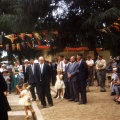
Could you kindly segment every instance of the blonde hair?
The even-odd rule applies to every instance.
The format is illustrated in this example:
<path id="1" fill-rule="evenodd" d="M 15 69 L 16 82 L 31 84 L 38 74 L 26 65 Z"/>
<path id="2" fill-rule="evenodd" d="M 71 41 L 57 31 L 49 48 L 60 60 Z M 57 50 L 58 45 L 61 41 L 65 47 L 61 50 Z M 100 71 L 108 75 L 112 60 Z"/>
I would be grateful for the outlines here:
<path id="1" fill-rule="evenodd" d="M 30 85 L 28 83 L 24 83 L 23 86 L 24 86 L 26 90 L 30 90 Z"/>

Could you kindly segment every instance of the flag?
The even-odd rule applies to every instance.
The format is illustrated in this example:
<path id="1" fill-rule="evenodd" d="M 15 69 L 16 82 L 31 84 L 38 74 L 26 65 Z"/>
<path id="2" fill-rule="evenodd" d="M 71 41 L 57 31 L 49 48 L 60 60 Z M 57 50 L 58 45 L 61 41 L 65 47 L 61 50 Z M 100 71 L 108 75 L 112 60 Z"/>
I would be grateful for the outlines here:
<path id="1" fill-rule="evenodd" d="M 48 30 L 43 30 L 42 33 L 44 36 L 48 36 Z"/>
<path id="2" fill-rule="evenodd" d="M 33 32 L 33 35 L 35 38 L 40 40 L 41 38 L 42 37 L 38 34 L 40 33 Z"/>
<path id="3" fill-rule="evenodd" d="M 0 44 L 2 44 L 2 35 L 0 35 Z"/>
<path id="4" fill-rule="evenodd" d="M 17 43 L 17 50 L 21 50 L 20 45 L 20 43 Z"/>
<path id="5" fill-rule="evenodd" d="M 31 38 L 32 38 L 32 34 L 26 34 L 26 36 L 27 36 Z"/>
<path id="6" fill-rule="evenodd" d="M 53 34 L 58 35 L 58 31 L 52 31 L 54 32 L 50 32 Z"/>
<path id="7" fill-rule="evenodd" d="M 6 51 L 9 51 L 9 44 L 7 44 L 6 47 Z"/>
<path id="8" fill-rule="evenodd" d="M 38 45 L 42 45 L 40 43 L 40 40 L 37 40 Z"/>
<path id="9" fill-rule="evenodd" d="M 11 35 L 6 35 L 5 37 L 11 40 L 12 44 L 14 41 L 15 40 L 17 39 L 17 36 L 16 38 L 14 34 L 9 34 Z"/>
<path id="10" fill-rule="evenodd" d="M 27 43 L 28 47 L 32 48 L 31 47 L 31 45 L 28 41 Z"/>
<path id="11" fill-rule="evenodd" d="M 20 33 L 22 34 L 18 35 L 22 40 L 25 40 L 25 33 Z"/>
<path id="12" fill-rule="evenodd" d="M 15 44 L 12 44 L 12 51 L 15 51 Z"/>

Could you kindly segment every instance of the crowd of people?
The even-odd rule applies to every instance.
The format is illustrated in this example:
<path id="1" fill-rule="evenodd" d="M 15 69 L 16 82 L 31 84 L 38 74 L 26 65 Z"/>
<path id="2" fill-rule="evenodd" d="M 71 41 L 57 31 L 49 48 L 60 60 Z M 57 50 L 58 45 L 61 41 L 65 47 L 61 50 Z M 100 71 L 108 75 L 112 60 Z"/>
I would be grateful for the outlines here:
<path id="1" fill-rule="evenodd" d="M 2 74 L 8 88 L 9 89 L 3 92 L 7 96 L 8 93 L 11 94 L 11 91 L 15 90 L 16 91 L 15 95 L 19 94 L 21 98 L 27 96 L 31 97 L 27 100 L 32 101 L 36 101 L 36 92 L 38 97 L 41 102 L 42 108 L 46 108 L 47 104 L 48 103 L 50 107 L 53 106 L 53 102 L 51 94 L 50 85 L 54 86 L 57 92 L 56 96 L 54 96 L 54 98 L 59 99 L 68 99 L 68 101 L 72 101 L 77 102 L 80 104 L 85 104 L 87 103 L 87 99 L 86 92 L 90 92 L 89 86 L 93 86 L 94 84 L 94 79 L 98 80 L 97 81 L 97 86 L 101 87 L 100 88 L 100 92 L 106 92 L 105 85 L 105 81 L 107 77 L 108 83 L 109 86 L 110 84 L 111 91 L 111 95 L 116 95 L 114 99 L 114 101 L 120 103 L 120 92 L 120 83 L 119 79 L 120 69 L 120 62 L 114 59 L 109 63 L 107 65 L 106 60 L 103 59 L 101 55 L 98 55 L 98 59 L 95 61 L 92 59 L 90 55 L 89 55 L 84 59 L 82 54 L 78 54 L 75 56 L 71 56 L 69 59 L 64 57 L 63 55 L 59 55 L 57 59 L 53 59 L 52 62 L 45 61 L 44 57 L 40 56 L 38 60 L 30 59 L 29 61 L 25 59 L 22 65 L 17 61 L 12 65 L 10 65 L 2 64 L 0 70 Z M 26 118 L 28 117 L 28 113 L 27 110 L 31 110 L 34 114 L 30 106 L 31 104 L 28 105 L 28 101 L 26 102 L 22 100 L 22 103 L 25 107 L 26 114 Z M 47 103 L 45 98 L 45 97 L 47 97 Z"/>

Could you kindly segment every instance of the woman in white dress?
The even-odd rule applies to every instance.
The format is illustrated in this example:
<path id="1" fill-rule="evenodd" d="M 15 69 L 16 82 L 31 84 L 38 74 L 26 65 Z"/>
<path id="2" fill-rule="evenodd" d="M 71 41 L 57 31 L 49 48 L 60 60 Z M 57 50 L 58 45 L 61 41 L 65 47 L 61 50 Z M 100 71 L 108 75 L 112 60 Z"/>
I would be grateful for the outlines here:
<path id="1" fill-rule="evenodd" d="M 57 70 L 57 74 L 56 78 L 55 89 L 57 90 L 58 94 L 57 99 L 61 98 L 62 99 L 63 99 L 65 86 L 63 80 L 63 75 L 62 75 L 60 70 Z"/>

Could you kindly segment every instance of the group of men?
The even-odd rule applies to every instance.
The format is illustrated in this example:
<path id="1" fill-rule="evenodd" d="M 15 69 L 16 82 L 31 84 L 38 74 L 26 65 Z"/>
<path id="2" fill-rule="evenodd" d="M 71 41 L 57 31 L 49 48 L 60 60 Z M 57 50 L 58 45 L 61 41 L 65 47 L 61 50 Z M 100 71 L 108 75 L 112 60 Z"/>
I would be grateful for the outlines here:
<path id="1" fill-rule="evenodd" d="M 106 91 L 105 88 L 106 70 L 105 71 L 106 66 L 106 62 L 102 57 L 101 55 L 98 55 L 98 59 L 94 64 L 94 61 L 92 60 L 90 55 L 87 56 L 87 60 L 84 60 L 82 54 L 77 54 L 77 56 L 73 56 L 69 59 L 71 60 L 65 59 L 64 60 L 64 56 L 59 56 L 60 63 L 57 65 L 57 69 L 61 69 L 62 72 L 63 70 L 63 78 L 65 85 L 65 91 L 64 98 L 69 99 L 67 100 L 72 101 L 79 102 L 81 104 L 86 104 L 87 102 L 86 91 L 88 86 L 93 85 L 93 80 L 94 72 L 93 74 L 94 69 L 94 65 L 97 75 L 98 83 L 100 87 L 100 92 L 104 92 Z"/>

